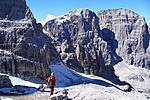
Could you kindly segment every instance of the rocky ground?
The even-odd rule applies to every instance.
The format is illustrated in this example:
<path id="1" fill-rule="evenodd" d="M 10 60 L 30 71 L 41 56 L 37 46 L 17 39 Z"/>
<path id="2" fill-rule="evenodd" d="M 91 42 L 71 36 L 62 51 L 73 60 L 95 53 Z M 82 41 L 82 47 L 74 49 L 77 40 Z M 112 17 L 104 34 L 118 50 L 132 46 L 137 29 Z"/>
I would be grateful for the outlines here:
<path id="1" fill-rule="evenodd" d="M 34 89 L 31 90 L 32 94 L 25 95 L 19 95 L 17 94 L 12 96 L 8 95 L 3 95 L 0 96 L 1 100 L 62 100 L 67 97 L 71 100 L 150 100 L 150 71 L 146 69 L 142 68 L 138 68 L 127 64 L 123 62 L 121 62 L 114 66 L 116 75 L 118 75 L 120 82 L 118 81 L 112 81 L 104 79 L 104 78 L 92 75 L 87 75 L 79 73 L 77 73 L 83 76 L 85 80 L 83 83 L 75 84 L 71 82 L 72 85 L 67 86 L 61 83 L 64 82 L 64 83 L 68 81 L 64 81 L 67 80 L 65 76 L 67 72 L 67 76 L 71 78 L 69 79 L 73 79 L 78 75 L 73 74 L 73 72 L 66 67 L 61 66 L 62 68 L 61 70 L 57 65 L 58 69 L 57 69 L 55 65 L 55 71 L 52 67 L 52 71 L 56 73 L 55 75 L 57 79 L 57 86 L 56 86 L 54 91 L 54 95 L 50 97 L 49 94 L 49 89 L 45 89 L 45 92 L 35 91 L 33 92 Z M 15 85 L 19 82 L 20 86 L 21 85 L 25 84 L 33 87 L 33 86 L 37 88 L 39 86 L 35 86 L 39 84 L 36 84 L 30 83 L 14 77 L 9 76 L 12 82 L 14 86 Z M 74 77 L 71 75 L 75 75 Z M 127 87 L 130 86 L 131 84 L 131 87 Z M 88 78 L 89 80 L 86 79 Z"/>
<path id="2" fill-rule="evenodd" d="M 11 100 L 48 100 L 50 98 L 48 93 L 37 92 L 32 94 L 27 95 L 15 96 L 1 96 L 1 99 L 3 100 L 4 98 L 4 100 L 9 98 Z"/>
<path id="3" fill-rule="evenodd" d="M 150 93 L 149 93 L 145 91 L 140 91 L 134 90 L 130 92 L 124 92 L 117 89 L 113 87 L 105 87 L 93 84 L 80 84 L 82 85 L 73 86 L 69 87 L 64 89 L 65 88 L 55 88 L 55 93 L 54 95 L 50 97 L 49 95 L 49 91 L 45 92 L 38 92 L 31 94 L 27 95 L 15 96 L 1 96 L 0 98 L 1 98 L 0 100 L 63 100 L 63 99 L 61 99 L 65 97 L 65 93 L 64 95 L 63 92 L 65 90 L 68 92 L 67 97 L 68 95 L 68 99 L 64 99 L 65 100 L 149 100 L 150 98 Z"/>
<path id="4" fill-rule="evenodd" d="M 45 91 L 46 92 L 41 92 L 39 91 L 31 94 L 25 95 L 12 95 L 0 96 L 0 100 L 59 100 L 61 100 L 59 99 L 64 97 L 61 95 L 64 95 L 59 92 L 63 89 L 55 89 L 55 94 L 52 96 L 49 95 L 49 90 Z M 57 95 L 57 99 L 56 98 Z"/>

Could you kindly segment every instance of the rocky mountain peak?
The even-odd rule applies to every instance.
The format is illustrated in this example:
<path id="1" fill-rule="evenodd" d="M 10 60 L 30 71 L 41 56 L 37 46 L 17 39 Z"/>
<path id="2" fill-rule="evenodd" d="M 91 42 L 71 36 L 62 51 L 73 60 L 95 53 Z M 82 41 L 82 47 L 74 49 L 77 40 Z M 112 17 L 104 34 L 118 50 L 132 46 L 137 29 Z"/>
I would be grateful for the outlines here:
<path id="1" fill-rule="evenodd" d="M 64 15 L 65 16 L 70 16 L 70 17 L 75 15 L 76 16 L 82 16 L 83 18 L 90 17 L 88 16 L 92 14 L 91 13 L 95 14 L 93 11 L 86 8 L 81 8 L 83 9 L 79 9 L 71 11 Z"/>
<path id="2" fill-rule="evenodd" d="M 149 36 L 148 27 L 144 18 L 131 10 L 121 8 L 119 9 L 111 9 L 99 11 L 97 15 L 92 11 L 88 9 L 80 9 L 69 12 L 63 16 L 59 17 L 55 19 L 51 20 L 45 24 L 44 28 L 48 33 L 46 34 L 52 37 L 54 46 L 57 50 L 61 58 L 66 65 L 74 69 L 80 66 L 83 71 L 88 74 L 93 74 L 105 76 L 113 76 L 114 71 L 112 66 L 119 61 L 123 60 L 127 63 L 148 68 L 150 63 L 148 54 L 149 50 Z M 55 23 L 61 19 L 61 23 Z"/>
<path id="3" fill-rule="evenodd" d="M 150 62 L 148 59 L 150 58 L 149 54 L 146 53 L 150 51 L 149 50 L 148 48 L 150 43 L 150 35 L 149 33 L 147 24 L 144 17 L 139 15 L 133 11 L 121 8 L 120 9 L 104 10 L 98 12 L 97 14 L 99 18 L 101 30 L 102 30 L 106 41 L 112 42 L 108 35 L 113 34 L 114 34 L 115 38 L 117 42 L 116 49 L 114 49 L 116 52 L 124 61 L 134 65 L 149 68 L 150 64 Z M 116 48 L 114 47 L 112 46 L 112 48 Z M 107 28 L 107 32 L 106 30 Z"/>
<path id="4" fill-rule="evenodd" d="M 114 62 L 113 61 L 113 56 L 108 45 L 102 38 L 102 34 L 99 25 L 99 19 L 96 14 L 92 11 L 88 9 L 80 9 L 69 12 L 62 17 L 61 17 L 51 20 L 44 25 L 44 29 L 49 33 L 46 34 L 53 38 L 52 42 L 54 46 L 58 52 L 61 58 L 66 65 L 73 69 L 83 71 L 87 74 L 92 74 L 101 75 L 105 77 L 107 76 L 109 77 L 114 75 L 112 66 Z M 64 21 L 58 24 L 58 19 L 61 19 Z M 110 73 L 108 74 L 106 76 L 106 73 Z M 68 20 L 64 20 L 65 18 Z"/>
<path id="5" fill-rule="evenodd" d="M 92 19 L 91 16 L 91 15 L 96 18 L 97 17 L 95 13 L 93 11 L 86 8 L 81 8 L 83 9 L 79 9 L 71 11 L 64 15 L 56 17 L 56 18 L 51 21 L 48 22 L 50 23 L 54 23 L 54 22 L 60 25 L 62 23 L 66 21 L 66 20 L 70 20 L 75 21 L 75 19 L 79 18 L 83 18 L 81 19 L 87 21 Z"/>
<path id="6" fill-rule="evenodd" d="M 104 28 L 109 28 L 105 26 L 109 26 L 110 23 L 108 22 L 112 22 L 113 24 L 118 24 L 118 23 L 114 23 L 116 21 L 120 22 L 122 24 L 126 24 L 127 22 L 130 26 L 132 23 L 135 23 L 133 22 L 139 18 L 139 15 L 136 13 L 130 10 L 122 8 L 118 9 L 114 9 L 102 10 L 97 13 L 97 14 L 99 17 L 101 22 L 100 23 L 101 29 Z M 102 22 L 106 22 L 106 21 L 109 23 L 102 23 Z"/>

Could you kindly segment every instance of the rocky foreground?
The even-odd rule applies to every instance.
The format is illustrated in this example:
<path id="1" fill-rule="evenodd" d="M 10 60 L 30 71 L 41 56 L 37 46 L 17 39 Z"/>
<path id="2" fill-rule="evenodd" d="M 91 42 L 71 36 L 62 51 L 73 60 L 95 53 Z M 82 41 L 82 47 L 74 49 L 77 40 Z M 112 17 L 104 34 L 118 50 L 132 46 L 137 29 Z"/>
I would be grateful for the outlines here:
<path id="1" fill-rule="evenodd" d="M 65 97 L 66 93 L 68 98 L 74 100 L 107 100 L 150 100 L 150 71 L 148 70 L 150 67 L 150 30 L 144 18 L 132 11 L 125 9 L 112 9 L 99 11 L 97 14 L 89 9 L 80 9 L 72 11 L 64 15 L 49 21 L 42 27 L 41 23 L 37 23 L 31 11 L 27 5 L 25 0 L 0 0 L 0 7 L 1 10 L 0 15 L 0 73 L 8 74 L 14 76 L 34 82 L 44 80 L 49 75 L 51 71 L 55 71 L 58 84 L 57 88 L 55 88 L 55 95 L 50 98 L 53 100 L 57 99 L 60 100 Z M 0 100 L 50 100 L 49 92 L 40 92 L 36 90 L 30 94 L 18 94 L 18 92 L 14 95 L 6 95 L 0 96 Z M 87 74 L 91 74 L 90 79 L 95 79 L 92 81 L 85 81 L 75 85 L 74 82 L 75 78 L 80 79 L 79 75 L 67 70 L 70 68 Z M 18 89 L 12 88 L 12 84 L 8 78 L 9 77 L 3 78 L 0 82 L 0 89 L 8 87 L 15 91 Z M 127 84 L 118 84 L 111 80 L 117 75 L 121 82 Z M 148 69 L 137 68 L 121 63 L 120 65 L 120 61 L 124 61 L 131 65 L 140 66 Z M 68 68 L 64 73 L 64 66 L 58 65 L 56 63 L 62 61 Z M 69 87 L 62 83 L 68 82 L 69 83 Z M 95 75 L 101 76 L 104 78 L 93 76 Z M 54 67 L 48 68 L 53 64 Z M 120 68 L 116 64 L 119 63 Z M 104 79 L 102 78 L 110 79 L 108 80 Z M 2 91 L 6 93 L 6 90 Z M 55 67 L 59 66 L 59 68 Z M 1 91 L 0 95 L 2 95 Z"/>
<path id="2" fill-rule="evenodd" d="M 150 71 L 146 69 L 142 68 L 137 68 L 133 66 L 130 66 L 122 62 L 122 63 L 117 64 L 114 68 L 115 68 L 115 72 L 119 77 L 120 83 L 116 81 L 112 80 L 111 81 L 97 76 L 92 75 L 88 75 L 82 74 L 81 75 L 89 79 L 91 79 L 94 81 L 85 80 L 84 83 L 73 85 L 60 87 L 56 87 L 62 82 L 58 82 L 60 80 L 62 79 L 63 81 L 62 77 L 58 77 L 57 76 L 58 74 L 55 76 L 58 78 L 57 84 L 57 85 L 55 88 L 53 96 L 49 97 L 49 89 L 45 89 L 45 92 L 43 92 L 37 91 L 31 94 L 26 95 L 4 96 L 0 96 L 1 99 L 4 100 L 8 99 L 9 100 L 64 100 L 61 98 L 67 98 L 73 100 L 149 100 L 150 98 L 150 84 L 149 86 L 150 80 Z M 58 73 L 62 76 L 66 73 L 65 70 L 63 74 Z M 129 88 L 128 85 L 130 84 L 132 88 Z M 122 69 L 122 71 L 119 70 Z M 69 73 L 68 76 L 70 76 Z M 20 81 L 21 83 L 23 82 L 21 81 Z M 125 84 L 126 82 L 126 86 Z"/>
<path id="3" fill-rule="evenodd" d="M 54 95 L 50 97 L 49 95 L 49 91 L 45 92 L 36 92 L 32 94 L 27 95 L 15 96 L 1 96 L 0 98 L 3 100 L 7 99 L 10 100 L 62 100 L 64 99 L 62 98 L 67 98 L 63 100 L 148 100 L 150 99 L 150 93 L 147 91 L 133 90 L 135 91 L 129 92 L 125 92 L 118 90 L 113 87 L 106 88 L 106 87 L 101 86 L 93 84 L 80 84 L 82 85 L 73 86 L 69 87 L 64 89 L 65 88 L 57 88 L 55 89 L 55 93 Z M 67 96 L 64 94 L 63 93 L 65 89 L 68 93 Z"/>

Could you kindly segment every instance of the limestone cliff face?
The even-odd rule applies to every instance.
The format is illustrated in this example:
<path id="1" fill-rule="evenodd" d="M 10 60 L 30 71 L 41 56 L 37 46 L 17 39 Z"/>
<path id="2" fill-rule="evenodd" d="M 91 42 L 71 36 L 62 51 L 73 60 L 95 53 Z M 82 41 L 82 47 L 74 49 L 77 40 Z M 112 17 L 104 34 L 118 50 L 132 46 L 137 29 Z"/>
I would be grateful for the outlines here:
<path id="1" fill-rule="evenodd" d="M 70 12 L 66 14 L 65 15 L 50 21 L 45 24 L 44 28 L 48 33 L 48 34 L 53 40 L 53 44 L 60 56 L 64 63 L 71 68 L 78 70 L 82 70 L 87 74 L 93 74 L 100 75 L 104 77 L 110 77 L 114 75 L 114 71 L 112 65 L 113 67 L 114 61 L 113 54 L 112 54 L 110 46 L 103 39 L 103 38 L 99 25 L 99 20 L 96 14 L 92 11 L 88 9 L 79 9 Z"/>
<path id="2" fill-rule="evenodd" d="M 134 12 L 126 9 L 122 9 L 122 8 L 120 9 L 112 9 L 99 11 L 97 14 L 99 18 L 99 21 L 102 32 L 104 36 L 105 41 L 107 41 L 116 53 L 126 62 L 133 65 L 140 66 L 148 68 L 150 68 L 150 57 L 149 53 L 150 51 L 149 47 L 150 49 L 149 43 L 150 45 L 150 35 L 149 33 L 147 24 L 143 16 L 141 16 Z M 114 45 L 110 35 L 114 34 L 116 41 L 117 45 Z"/>
<path id="3" fill-rule="evenodd" d="M 56 53 L 52 45 L 51 44 L 51 40 L 48 36 L 43 33 L 41 24 L 37 24 L 30 10 L 26 5 L 25 0 L 1 0 L 0 3 L 0 10 L 1 8 L 0 17 L 0 72 L 5 73 L 23 78 L 30 80 L 35 79 L 43 79 L 49 75 L 50 73 L 49 67 L 51 58 L 52 59 L 59 59 L 59 57 L 54 57 Z M 53 53 L 53 57 L 50 57 L 52 55 L 49 53 Z"/>

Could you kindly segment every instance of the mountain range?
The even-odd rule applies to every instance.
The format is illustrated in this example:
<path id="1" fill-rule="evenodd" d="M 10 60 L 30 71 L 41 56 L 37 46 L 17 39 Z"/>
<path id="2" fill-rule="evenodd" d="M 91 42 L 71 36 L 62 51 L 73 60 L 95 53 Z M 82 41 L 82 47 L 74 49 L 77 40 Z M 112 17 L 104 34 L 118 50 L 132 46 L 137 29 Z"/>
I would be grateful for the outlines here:
<path id="1" fill-rule="evenodd" d="M 124 61 L 129 64 L 139 67 L 150 68 L 149 53 L 150 49 L 149 48 L 149 41 L 150 37 L 147 24 L 145 18 L 130 10 L 121 8 L 119 9 L 115 9 L 103 10 L 96 13 L 88 9 L 78 9 L 70 12 L 62 16 L 60 16 L 47 22 L 44 26 L 44 30 L 48 32 L 45 33 L 52 38 L 52 44 L 53 44 L 64 63 L 71 68 L 76 70 L 81 69 L 84 73 L 89 74 L 93 74 L 108 78 L 109 77 L 114 76 L 113 66 L 120 61 Z"/>
<path id="2" fill-rule="evenodd" d="M 138 67 L 150 68 L 150 40 L 150 29 L 147 24 L 143 16 L 141 16 L 134 12 L 130 10 L 121 8 L 117 9 L 113 9 L 103 10 L 96 13 L 93 11 L 86 8 L 76 10 L 68 12 L 68 13 L 53 19 L 49 21 L 43 26 L 39 23 L 37 23 L 31 11 L 27 5 L 25 0 L 14 0 L 8 1 L 0 1 L 0 6 L 1 11 L 0 14 L 0 72 L 23 78 L 24 79 L 32 81 L 37 81 L 45 79 L 52 71 L 48 69 L 50 65 L 62 61 L 65 65 L 74 70 L 80 72 L 87 74 L 92 74 L 100 76 L 109 79 L 115 76 L 114 70 L 113 66 L 121 61 L 123 61 L 131 65 L 134 65 Z"/>

